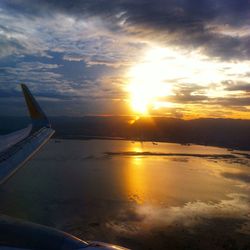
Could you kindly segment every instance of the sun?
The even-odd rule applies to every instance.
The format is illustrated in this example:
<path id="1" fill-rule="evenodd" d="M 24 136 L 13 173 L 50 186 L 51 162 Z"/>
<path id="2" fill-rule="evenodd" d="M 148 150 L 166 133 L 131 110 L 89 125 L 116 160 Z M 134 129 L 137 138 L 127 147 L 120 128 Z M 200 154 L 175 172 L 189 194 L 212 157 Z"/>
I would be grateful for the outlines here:
<path id="1" fill-rule="evenodd" d="M 163 62 L 162 57 L 161 49 L 155 49 L 149 51 L 141 62 L 133 66 L 128 73 L 128 77 L 129 81 L 127 89 L 130 94 L 130 103 L 133 110 L 136 113 L 145 115 L 149 113 L 149 109 L 157 106 L 153 105 L 160 99 L 158 98 L 169 96 L 171 93 L 171 85 L 165 81 L 165 79 L 167 68 L 165 63 Z"/>

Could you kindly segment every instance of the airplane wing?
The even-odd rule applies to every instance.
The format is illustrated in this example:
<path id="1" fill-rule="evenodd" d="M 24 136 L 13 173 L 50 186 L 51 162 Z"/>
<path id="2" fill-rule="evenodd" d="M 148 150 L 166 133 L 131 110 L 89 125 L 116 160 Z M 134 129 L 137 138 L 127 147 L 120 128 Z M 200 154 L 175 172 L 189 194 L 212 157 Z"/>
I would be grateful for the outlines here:
<path id="1" fill-rule="evenodd" d="M 55 131 L 51 127 L 48 119 L 26 85 L 21 84 L 22 89 L 29 112 L 32 123 L 28 127 L 12 133 L 5 135 L 0 136 L 0 185 L 4 182 L 10 177 L 28 160 L 48 141 Z"/>
<path id="2" fill-rule="evenodd" d="M 23 84 L 21 85 L 31 119 L 32 124 L 25 128 L 7 135 L 0 136 L 0 185 L 11 176 L 45 144 L 55 132 L 51 127 L 48 119 L 26 86 Z M 72 249 L 79 250 L 83 249 L 90 250 L 126 250 L 126 248 L 100 242 L 86 242 L 66 233 L 50 228 L 36 224 L 16 220 L 9 217 L 4 217 L 0 216 L 0 249 L 6 250 L 7 249 L 19 250 L 30 249 Z"/>

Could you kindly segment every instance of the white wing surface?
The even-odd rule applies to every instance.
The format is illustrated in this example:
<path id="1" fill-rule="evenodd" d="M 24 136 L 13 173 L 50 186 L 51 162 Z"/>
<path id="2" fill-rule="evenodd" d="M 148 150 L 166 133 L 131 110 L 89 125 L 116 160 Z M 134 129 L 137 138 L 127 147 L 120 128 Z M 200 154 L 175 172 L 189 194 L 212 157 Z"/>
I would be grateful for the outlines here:
<path id="1" fill-rule="evenodd" d="M 25 128 L 6 135 L 1 135 L 0 138 L 0 185 L 4 182 L 11 176 L 29 159 L 44 145 L 55 132 L 51 127 L 49 121 L 37 102 L 25 84 L 21 85 L 26 102 L 29 112 L 31 118 L 32 124 Z"/>

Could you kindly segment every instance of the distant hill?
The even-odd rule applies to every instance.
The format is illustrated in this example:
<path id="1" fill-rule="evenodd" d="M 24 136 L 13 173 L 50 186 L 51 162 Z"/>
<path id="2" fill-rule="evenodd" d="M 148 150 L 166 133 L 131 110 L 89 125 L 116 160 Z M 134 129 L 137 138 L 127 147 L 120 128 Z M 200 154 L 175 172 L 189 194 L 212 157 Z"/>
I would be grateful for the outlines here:
<path id="1" fill-rule="evenodd" d="M 51 122 L 56 131 L 55 138 L 79 139 L 102 138 L 122 138 L 132 140 L 140 140 L 161 141 L 181 143 L 185 144 L 187 143 L 220 146 L 238 149 L 250 149 L 250 120 L 222 119 L 207 119 L 185 120 L 161 117 L 146 118 L 146 117 L 133 122 L 133 117 L 125 116 L 87 116 L 83 117 L 51 117 Z M 6 133 L 23 127 L 28 124 L 29 120 L 23 117 L 2 117 L 0 125 L 0 133 Z"/>

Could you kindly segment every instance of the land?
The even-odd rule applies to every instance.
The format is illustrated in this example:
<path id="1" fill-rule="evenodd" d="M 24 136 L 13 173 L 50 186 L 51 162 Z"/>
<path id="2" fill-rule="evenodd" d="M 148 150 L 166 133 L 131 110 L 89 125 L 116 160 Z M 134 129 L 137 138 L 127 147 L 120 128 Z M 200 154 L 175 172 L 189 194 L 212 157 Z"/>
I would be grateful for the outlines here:
<path id="1" fill-rule="evenodd" d="M 205 119 L 186 120 L 162 117 L 144 117 L 137 119 L 132 116 L 85 116 L 83 117 L 50 117 L 51 123 L 56 132 L 54 137 L 58 139 L 115 139 L 138 140 L 160 142 L 171 142 L 189 145 L 194 144 L 214 146 L 225 147 L 233 149 L 250 150 L 250 120 L 230 119 Z M 0 126 L 0 133 L 6 133 L 25 126 L 30 122 L 27 117 L 3 117 Z"/>

